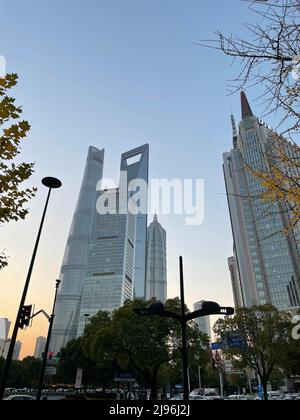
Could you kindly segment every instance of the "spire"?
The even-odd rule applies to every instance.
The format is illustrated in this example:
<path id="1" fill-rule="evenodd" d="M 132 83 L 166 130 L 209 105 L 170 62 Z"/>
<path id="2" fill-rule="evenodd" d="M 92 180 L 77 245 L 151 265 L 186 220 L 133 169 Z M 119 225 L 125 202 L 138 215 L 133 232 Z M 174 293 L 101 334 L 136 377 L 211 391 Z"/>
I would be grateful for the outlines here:
<path id="1" fill-rule="evenodd" d="M 234 116 L 235 115 L 231 114 L 231 119 L 233 134 L 233 144 L 235 150 L 237 148 L 238 134 L 237 128 Z"/>
<path id="2" fill-rule="evenodd" d="M 244 91 L 241 91 L 241 101 L 242 117 L 243 121 L 245 118 L 252 117 L 253 115 L 253 113 L 250 106 L 246 95 Z"/>
<path id="3" fill-rule="evenodd" d="M 158 218 L 156 213 L 154 216 L 153 222 L 155 222 L 153 223 L 158 222 Z"/>

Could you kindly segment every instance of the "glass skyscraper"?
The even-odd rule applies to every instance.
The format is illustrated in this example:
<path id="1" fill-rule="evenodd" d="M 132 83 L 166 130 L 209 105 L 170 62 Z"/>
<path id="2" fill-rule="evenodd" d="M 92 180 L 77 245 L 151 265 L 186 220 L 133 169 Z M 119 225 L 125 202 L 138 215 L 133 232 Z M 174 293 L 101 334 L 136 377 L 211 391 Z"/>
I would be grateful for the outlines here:
<path id="1" fill-rule="evenodd" d="M 207 316 L 203 317 L 195 319 L 196 324 L 197 324 L 199 331 L 203 332 L 204 333 L 208 336 L 210 343 L 212 340 L 212 334 L 211 327 L 210 316 Z M 196 303 L 193 306 L 193 311 L 197 311 L 201 309 L 202 309 L 202 302 L 201 301 Z"/>
<path id="2" fill-rule="evenodd" d="M 88 153 L 83 179 L 75 212 L 66 246 L 66 248 L 61 270 L 60 278 L 62 282 L 60 288 L 56 306 L 56 313 L 51 343 L 51 351 L 57 353 L 69 341 L 77 337 L 81 298 L 88 264 L 89 246 L 93 228 L 93 224 L 96 211 L 97 190 L 96 188 L 103 175 L 104 150 L 99 150 L 94 147 L 90 147 Z"/>
<path id="3" fill-rule="evenodd" d="M 158 221 L 157 215 L 155 216 L 153 221 L 148 228 L 147 247 L 147 259 L 146 282 L 146 296 L 147 300 L 154 298 L 162 302 L 167 301 L 167 268 L 166 245 L 166 232 Z"/>
<path id="4" fill-rule="evenodd" d="M 287 213 L 284 203 L 279 201 L 272 205 L 262 201 L 260 197 L 264 190 L 259 180 L 254 177 L 249 169 L 266 170 L 268 164 L 265 158 L 271 148 L 275 136 L 279 136 L 262 121 L 253 115 L 250 105 L 244 92 L 241 92 L 242 119 L 238 131 L 232 116 L 233 132 L 233 149 L 223 155 L 225 179 L 234 241 L 234 257 L 228 261 L 234 288 L 235 301 L 237 306 L 241 305 L 248 307 L 259 304 L 270 303 L 280 309 L 294 308 L 300 306 L 300 257 L 298 245 L 293 231 L 287 237 L 282 233 L 286 224 Z M 284 141 L 285 146 L 293 154 L 293 150 L 288 141 Z"/>
<path id="5" fill-rule="evenodd" d="M 1 317 L 0 318 L 0 339 L 3 340 L 7 339 L 11 323 L 7 318 Z"/>
<path id="6" fill-rule="evenodd" d="M 149 146 L 145 145 L 121 155 L 121 166 L 120 188 L 107 190 L 99 190 L 103 174 L 104 151 L 90 147 L 84 177 L 67 245 L 61 273 L 62 286 L 59 292 L 56 309 L 56 314 L 51 344 L 51 351 L 57 352 L 71 340 L 79 336 L 83 333 L 87 317 L 95 315 L 99 310 L 111 311 L 123 305 L 125 299 L 133 299 L 134 296 L 145 297 L 146 234 L 147 224 L 147 213 L 135 215 L 131 214 L 127 211 L 127 200 L 125 212 L 120 203 L 124 203 L 124 193 L 127 199 L 128 187 L 133 180 L 140 179 L 148 183 Z M 115 208 L 105 208 L 105 215 L 97 212 L 97 200 L 105 195 L 108 203 L 116 203 Z M 127 185 L 121 185 L 125 178 Z"/>

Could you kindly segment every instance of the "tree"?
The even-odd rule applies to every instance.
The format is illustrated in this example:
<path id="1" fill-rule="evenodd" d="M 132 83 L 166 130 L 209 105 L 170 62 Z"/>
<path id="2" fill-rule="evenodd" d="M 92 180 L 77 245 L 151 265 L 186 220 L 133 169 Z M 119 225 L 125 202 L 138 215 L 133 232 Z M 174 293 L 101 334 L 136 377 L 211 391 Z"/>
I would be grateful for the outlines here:
<path id="1" fill-rule="evenodd" d="M 217 322 L 214 328 L 216 334 L 221 344 L 224 355 L 235 362 L 235 366 L 241 369 L 249 367 L 255 371 L 261 380 L 264 392 L 264 398 L 268 400 L 267 387 L 268 381 L 276 368 L 281 368 L 285 361 L 285 357 L 289 347 L 291 332 L 291 317 L 288 313 L 281 311 L 270 305 L 263 305 L 250 308 L 239 308 L 234 317 L 221 319 Z M 229 343 L 233 335 L 239 338 L 239 342 L 238 346 L 233 347 Z"/>
<path id="2" fill-rule="evenodd" d="M 179 323 L 174 320 L 157 316 L 141 317 L 134 313 L 134 309 L 146 307 L 154 301 L 146 302 L 140 299 L 133 302 L 129 301 L 122 307 L 110 314 L 106 312 L 99 312 L 91 321 L 87 327 L 83 339 L 83 348 L 87 357 L 96 362 L 99 367 L 111 366 L 136 373 L 138 382 L 151 388 L 151 398 L 155 400 L 160 377 L 165 377 L 166 368 L 176 365 L 180 357 L 181 337 Z M 198 333 L 193 322 L 188 328 L 188 343 L 189 351 L 202 357 L 203 347 L 206 342 L 202 335 Z M 180 314 L 180 299 L 166 301 L 166 309 Z"/>
<path id="3" fill-rule="evenodd" d="M 33 357 L 27 357 L 22 360 L 21 364 L 21 368 L 23 372 L 24 379 L 24 383 L 26 387 L 36 388 L 39 382 L 41 369 L 42 367 L 42 361 Z"/>
<path id="4" fill-rule="evenodd" d="M 167 343 L 168 333 L 168 320 L 156 317 L 142 318 L 137 316 L 133 311 L 134 308 L 143 307 L 145 302 L 137 301 L 133 303 L 128 301 L 124 306 L 114 312 L 110 318 L 109 314 L 101 312 L 92 320 L 85 333 L 84 339 L 86 354 L 100 366 L 116 364 L 123 370 L 136 372 L 151 389 L 152 398 L 155 398 L 157 386 L 158 375 L 162 366 L 169 361 L 169 356 Z"/>
<path id="5" fill-rule="evenodd" d="M 238 373 L 236 374 L 230 374 L 226 376 L 227 382 L 229 386 L 234 388 L 234 389 L 236 393 L 236 390 L 239 395 L 242 394 L 241 390 L 246 389 L 248 385 L 247 382 L 247 378 Z"/>
<path id="6" fill-rule="evenodd" d="M 84 354 L 82 346 L 82 338 L 80 338 L 73 340 L 67 344 L 66 348 L 62 349 L 56 377 L 56 382 L 63 384 L 75 385 L 77 370 L 79 368 L 83 369 L 83 377 L 82 381 L 85 386 L 100 386 L 107 387 L 107 376 L 108 366 L 105 372 L 98 367 L 96 363 L 91 360 Z"/>
<path id="7" fill-rule="evenodd" d="M 7 385 L 8 387 L 15 388 L 22 388 L 28 385 L 26 384 L 25 383 L 24 372 L 22 368 L 22 362 L 20 361 L 13 361 L 11 367 L 9 374 Z"/>
<path id="8" fill-rule="evenodd" d="M 10 221 L 17 221 L 25 218 L 28 213 L 26 206 L 27 202 L 35 195 L 36 190 L 33 188 L 28 188 L 24 189 L 20 188 L 22 183 L 30 178 L 33 172 L 34 164 L 25 162 L 16 164 L 15 160 L 21 151 L 21 143 L 26 137 L 30 129 L 30 124 L 26 121 L 21 121 L 22 107 L 15 105 L 15 99 L 9 96 L 8 91 L 17 85 L 18 77 L 16 74 L 7 74 L 4 78 L 0 78 L 0 173 L 0 226 Z M 7 266 L 7 260 L 2 250 L 0 253 L 0 269 Z"/>
<path id="9" fill-rule="evenodd" d="M 236 78 L 231 83 L 229 90 L 230 94 L 257 85 L 263 91 L 260 97 L 265 107 L 265 114 L 278 113 L 280 117 L 279 127 L 282 127 L 282 135 L 274 134 L 270 140 L 271 148 L 261 157 L 265 164 L 265 169 L 257 170 L 249 168 L 253 175 L 259 179 L 265 190 L 261 197 L 263 201 L 270 203 L 270 209 L 273 203 L 280 201 L 286 206 L 286 227 L 283 233 L 288 234 L 300 223 L 300 149 L 292 137 L 300 132 L 300 105 L 299 101 L 300 93 L 300 0 L 243 0 L 257 17 L 259 23 L 253 24 L 245 24 L 248 31 L 248 37 L 242 38 L 238 35 L 225 35 L 218 30 L 216 39 L 202 42 L 201 45 L 218 50 L 238 62 L 239 72 Z M 289 146 L 282 136 L 290 136 Z"/>

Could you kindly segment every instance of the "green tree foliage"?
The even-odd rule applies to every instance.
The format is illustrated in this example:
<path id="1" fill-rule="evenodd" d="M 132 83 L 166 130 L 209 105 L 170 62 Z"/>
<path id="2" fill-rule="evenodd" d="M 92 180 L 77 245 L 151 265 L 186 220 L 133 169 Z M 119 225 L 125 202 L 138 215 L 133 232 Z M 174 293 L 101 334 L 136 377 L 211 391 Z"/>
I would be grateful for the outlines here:
<path id="1" fill-rule="evenodd" d="M 42 363 L 42 361 L 32 357 L 28 357 L 20 361 L 13 361 L 11 367 L 7 385 L 7 387 L 18 388 L 36 388 L 39 380 Z M 5 360 L 2 358 L 0 358 L 0 376 L 1 378 L 4 368 L 5 364 Z"/>
<path id="2" fill-rule="evenodd" d="M 24 387 L 32 388 L 36 388 L 38 384 L 40 377 L 41 369 L 42 365 L 42 361 L 33 357 L 27 357 L 21 361 L 21 369 L 23 373 L 24 381 Z"/>
<path id="3" fill-rule="evenodd" d="M 22 189 L 20 184 L 29 179 L 33 172 L 34 163 L 16 163 L 16 159 L 21 151 L 21 143 L 27 136 L 30 129 L 30 124 L 26 121 L 20 120 L 22 112 L 22 107 L 17 106 L 13 97 L 9 96 L 9 90 L 16 86 L 18 79 L 17 74 L 8 74 L 5 78 L 0 78 L 0 226 L 10 221 L 17 221 L 26 217 L 28 210 L 26 207 L 27 202 L 34 196 L 36 190 L 28 188 Z M 7 265 L 7 260 L 3 252 L 0 252 L 0 269 Z"/>
<path id="4" fill-rule="evenodd" d="M 62 349 L 60 361 L 57 371 L 56 380 L 57 383 L 69 385 L 75 385 L 77 370 L 79 368 L 83 369 L 83 377 L 82 384 L 83 386 L 87 385 L 100 386 L 104 388 L 111 382 L 112 372 L 107 365 L 105 370 L 100 368 L 96 363 L 91 360 L 83 353 L 82 342 L 82 338 L 79 338 L 68 343 L 66 348 Z"/>
<path id="5" fill-rule="evenodd" d="M 238 334 L 245 345 L 233 349 L 223 345 L 224 355 L 235 362 L 235 366 L 241 368 L 249 367 L 255 371 L 259 377 L 263 386 L 265 399 L 267 399 L 267 385 L 270 378 L 275 369 L 283 367 L 286 361 L 286 355 L 290 348 L 292 327 L 290 314 L 278 310 L 274 307 L 270 305 L 263 305 L 250 308 L 242 308 L 238 309 L 234 317 L 227 317 L 218 321 L 214 327 L 215 333 L 221 343 L 224 343 L 231 333 Z"/>
<path id="6" fill-rule="evenodd" d="M 145 317 L 140 317 L 134 313 L 134 309 L 145 307 L 154 301 L 144 303 L 141 299 L 133 302 L 127 301 L 124 306 L 117 310 L 111 315 L 106 312 L 99 312 L 91 321 L 87 327 L 83 339 L 83 352 L 101 368 L 118 366 L 122 369 L 136 372 L 139 382 L 151 389 L 152 398 L 155 399 L 160 378 L 166 378 L 166 371 L 177 366 L 180 359 L 181 336 L 179 323 L 174 320 L 157 316 Z M 188 327 L 188 343 L 189 353 L 192 359 L 196 358 L 202 364 L 206 356 L 205 348 L 209 340 L 200 333 L 193 322 Z M 166 310 L 180 313 L 180 299 L 173 299 L 166 303 Z"/>

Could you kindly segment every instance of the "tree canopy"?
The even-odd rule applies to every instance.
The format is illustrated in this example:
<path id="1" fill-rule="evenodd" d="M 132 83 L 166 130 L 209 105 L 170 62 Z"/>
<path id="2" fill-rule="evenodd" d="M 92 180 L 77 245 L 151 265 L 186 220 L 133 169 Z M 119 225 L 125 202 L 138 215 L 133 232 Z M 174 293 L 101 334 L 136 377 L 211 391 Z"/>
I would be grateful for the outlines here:
<path id="1" fill-rule="evenodd" d="M 248 367 L 255 371 L 261 380 L 263 386 L 265 399 L 267 399 L 267 385 L 271 375 L 276 368 L 283 368 L 286 364 L 286 356 L 290 348 L 291 342 L 291 331 L 292 329 L 291 316 L 288 312 L 280 311 L 270 305 L 263 305 L 250 308 L 239 308 L 234 317 L 227 317 L 218 321 L 215 326 L 214 330 L 222 347 L 222 351 L 226 357 L 232 360 L 241 369 Z M 237 345 L 228 344 L 233 336 L 238 337 Z"/>
<path id="2" fill-rule="evenodd" d="M 16 164 L 16 159 L 21 152 L 21 143 L 27 136 L 30 129 L 30 124 L 26 121 L 21 119 L 22 111 L 22 107 L 16 105 L 14 97 L 9 96 L 9 91 L 17 85 L 18 77 L 16 74 L 7 74 L 4 78 L 0 78 L 0 228 L 5 223 L 12 221 L 17 221 L 25 218 L 28 213 L 26 206 L 27 202 L 35 195 L 35 188 L 21 188 L 21 184 L 25 181 L 29 179 L 33 172 L 34 164 L 22 162 Z M 0 249 L 0 269 L 7 265 L 7 259 L 3 251 L 5 251 Z"/>
<path id="3" fill-rule="evenodd" d="M 140 385 L 151 389 L 152 397 L 154 399 L 159 386 L 169 383 L 171 379 L 181 382 L 181 339 L 180 324 L 174 320 L 157 316 L 141 317 L 135 313 L 134 309 L 147 307 L 152 301 L 135 300 L 126 302 L 123 307 L 116 310 L 111 314 L 107 312 L 99 312 L 89 323 L 82 338 L 70 343 L 62 354 L 59 373 L 67 372 L 71 373 L 74 382 L 76 367 L 81 365 L 84 369 L 86 363 L 94 365 L 98 373 L 98 385 L 104 386 L 114 381 L 114 375 L 118 370 L 133 373 Z M 208 337 L 199 331 L 195 323 L 191 322 L 188 327 L 188 345 L 191 368 L 200 365 L 204 368 L 207 364 L 209 359 L 208 344 Z M 180 314 L 180 299 L 171 299 L 166 302 L 166 309 Z"/>

